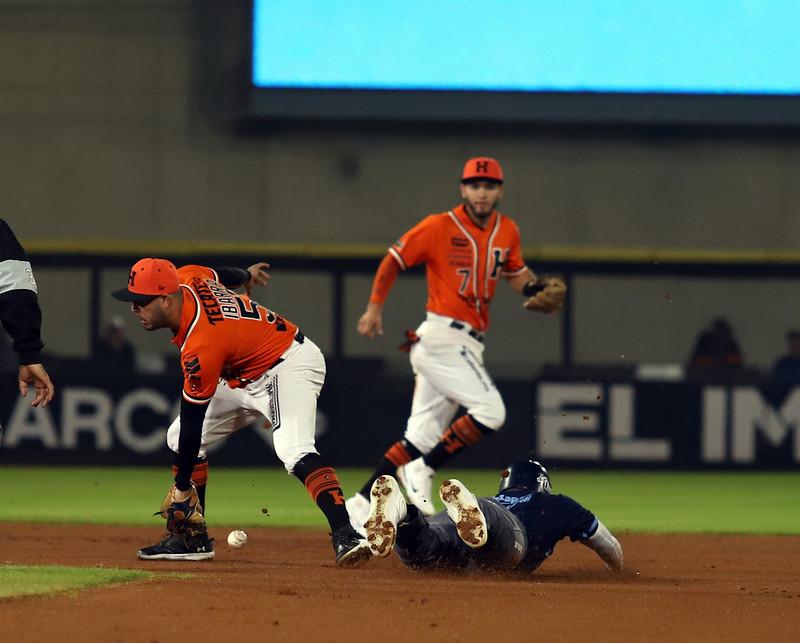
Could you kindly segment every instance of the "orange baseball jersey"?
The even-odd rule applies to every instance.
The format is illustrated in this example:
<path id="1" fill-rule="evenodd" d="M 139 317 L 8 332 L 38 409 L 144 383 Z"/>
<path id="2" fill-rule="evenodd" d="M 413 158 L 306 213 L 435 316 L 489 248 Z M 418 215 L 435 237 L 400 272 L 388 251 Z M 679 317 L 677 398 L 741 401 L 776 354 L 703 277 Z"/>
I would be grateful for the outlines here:
<path id="1" fill-rule="evenodd" d="M 489 323 L 488 308 L 500 276 L 510 278 L 527 270 L 521 253 L 519 229 L 514 221 L 498 212 L 492 214 L 484 229 L 473 223 L 462 205 L 447 212 L 429 215 L 391 246 L 388 250 L 403 270 L 425 262 L 428 288 L 427 311 L 461 320 L 482 331 L 487 330 Z"/>
<path id="2" fill-rule="evenodd" d="M 221 377 L 233 388 L 241 387 L 258 378 L 275 363 L 291 344 L 298 329 L 295 325 L 243 295 L 238 295 L 219 283 L 216 271 L 208 267 L 188 265 L 178 269 L 183 297 L 183 308 L 178 332 L 172 340 L 180 349 L 184 378 L 183 397 L 189 402 L 203 404 L 209 402 Z"/>

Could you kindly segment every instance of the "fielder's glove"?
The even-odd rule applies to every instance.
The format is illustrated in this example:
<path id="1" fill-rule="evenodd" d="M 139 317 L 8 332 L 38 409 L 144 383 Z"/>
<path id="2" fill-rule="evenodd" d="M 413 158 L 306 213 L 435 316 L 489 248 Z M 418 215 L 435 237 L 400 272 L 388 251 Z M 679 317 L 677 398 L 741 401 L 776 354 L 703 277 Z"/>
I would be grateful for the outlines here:
<path id="1" fill-rule="evenodd" d="M 205 525 L 202 505 L 199 504 L 199 498 L 194 484 L 192 484 L 189 497 L 180 501 L 175 500 L 177 489 L 173 484 L 162 502 L 161 509 L 153 515 L 160 515 L 167 520 L 167 531 L 171 533 L 179 533 L 185 531 L 189 528 L 197 528 Z"/>
<path id="2" fill-rule="evenodd" d="M 523 304 L 524 308 L 534 311 L 550 314 L 558 311 L 563 307 L 566 293 L 566 284 L 559 278 L 547 277 L 549 278 L 540 278 L 531 284 L 526 285 L 525 292 L 535 292 Z"/>

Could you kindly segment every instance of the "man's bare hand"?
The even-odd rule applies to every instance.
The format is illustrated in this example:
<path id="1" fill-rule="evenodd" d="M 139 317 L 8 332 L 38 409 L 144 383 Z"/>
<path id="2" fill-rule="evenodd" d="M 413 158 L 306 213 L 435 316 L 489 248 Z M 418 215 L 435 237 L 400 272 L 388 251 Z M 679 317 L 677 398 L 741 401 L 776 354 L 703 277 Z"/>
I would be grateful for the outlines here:
<path id="1" fill-rule="evenodd" d="M 253 288 L 257 285 L 266 286 L 270 278 L 268 271 L 270 264 L 263 262 L 259 262 L 248 267 L 247 270 L 250 275 L 250 278 L 244 286 L 246 293 L 249 296 Z"/>
<path id="2" fill-rule="evenodd" d="M 383 335 L 382 308 L 379 304 L 370 303 L 358 322 L 357 329 L 359 333 L 366 336 L 371 339 L 378 335 Z"/>
<path id="3" fill-rule="evenodd" d="M 30 386 L 34 388 L 35 394 L 34 398 L 31 404 L 32 407 L 45 406 L 51 401 L 54 395 L 54 386 L 42 364 L 38 363 L 36 364 L 20 365 L 18 375 L 18 382 L 20 394 L 26 398 Z"/>

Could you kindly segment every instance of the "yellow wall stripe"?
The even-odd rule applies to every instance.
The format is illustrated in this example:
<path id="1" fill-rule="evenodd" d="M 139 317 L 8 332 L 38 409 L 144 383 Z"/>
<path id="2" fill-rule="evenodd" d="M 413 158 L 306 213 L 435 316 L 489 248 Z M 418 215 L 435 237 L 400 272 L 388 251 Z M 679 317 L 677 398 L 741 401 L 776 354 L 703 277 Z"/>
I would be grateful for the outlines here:
<path id="1" fill-rule="evenodd" d="M 26 240 L 26 249 L 30 254 L 43 253 L 73 255 L 97 255 L 188 257 L 195 255 L 239 255 L 268 260 L 273 257 L 352 258 L 382 258 L 386 252 L 386 246 L 377 244 L 325 244 L 214 242 L 133 241 L 127 240 L 41 240 Z M 650 262 L 735 264 L 744 263 L 773 264 L 777 263 L 800 264 L 800 250 L 704 249 L 683 249 L 650 247 L 554 246 L 527 246 L 523 248 L 524 258 L 535 266 L 536 261 L 554 261 L 580 264 L 589 262 L 612 263 L 646 263 Z"/>

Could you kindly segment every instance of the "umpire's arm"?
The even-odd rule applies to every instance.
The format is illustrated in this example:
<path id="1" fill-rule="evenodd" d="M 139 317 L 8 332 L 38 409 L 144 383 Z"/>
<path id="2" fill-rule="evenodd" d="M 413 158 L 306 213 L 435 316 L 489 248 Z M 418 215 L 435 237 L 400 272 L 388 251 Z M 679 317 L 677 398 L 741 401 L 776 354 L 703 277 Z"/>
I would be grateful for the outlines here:
<path id="1" fill-rule="evenodd" d="M 0 323 L 12 338 L 19 361 L 18 385 L 21 394 L 26 397 L 29 387 L 33 387 L 35 394 L 31 406 L 47 405 L 54 397 L 54 387 L 47 372 L 41 363 L 41 351 L 43 344 L 41 337 L 41 312 L 38 302 L 36 285 L 27 255 L 8 224 L 0 218 Z"/>
<path id="2" fill-rule="evenodd" d="M 42 318 L 37 296 L 36 287 L 27 255 L 11 229 L 5 221 L 0 220 L 0 321 L 14 341 L 14 349 L 19 355 L 20 364 L 24 365 L 42 362 L 40 352 L 43 347 L 40 333 Z"/>

